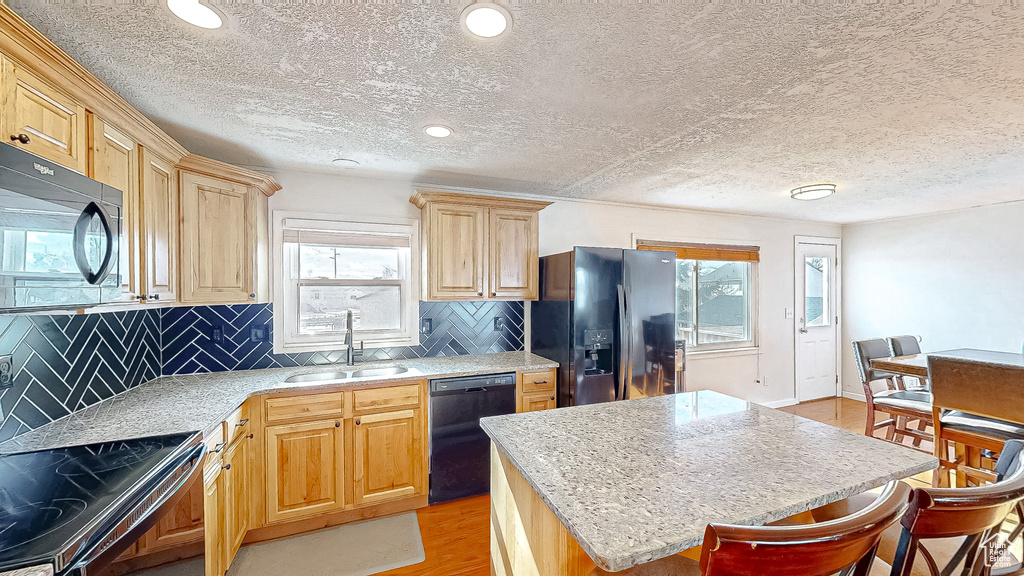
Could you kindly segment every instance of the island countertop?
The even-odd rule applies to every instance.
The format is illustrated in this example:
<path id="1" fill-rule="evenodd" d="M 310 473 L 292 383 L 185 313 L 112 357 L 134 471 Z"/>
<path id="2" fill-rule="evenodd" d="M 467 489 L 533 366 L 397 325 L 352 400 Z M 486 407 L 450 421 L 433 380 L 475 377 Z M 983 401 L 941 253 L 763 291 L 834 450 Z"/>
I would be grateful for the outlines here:
<path id="1" fill-rule="evenodd" d="M 707 523 L 762 525 L 937 467 L 937 459 L 931 455 L 713 392 L 706 391 L 487 418 L 480 422 L 494 444 L 596 564 L 606 570 L 618 571 L 684 551 L 701 544 Z"/>
<path id="2" fill-rule="evenodd" d="M 527 352 L 505 352 L 500 353 L 358 363 L 352 367 L 339 365 L 235 371 L 159 377 L 101 402 L 0 444 L 0 454 L 57 448 L 166 434 L 210 430 L 251 396 L 284 391 L 311 392 L 328 385 L 351 389 L 386 386 L 435 378 L 539 370 L 557 367 L 558 363 Z M 343 370 L 373 369 L 400 365 L 409 371 L 398 375 L 353 379 L 331 384 L 311 382 L 297 384 L 284 381 L 292 375 Z"/>

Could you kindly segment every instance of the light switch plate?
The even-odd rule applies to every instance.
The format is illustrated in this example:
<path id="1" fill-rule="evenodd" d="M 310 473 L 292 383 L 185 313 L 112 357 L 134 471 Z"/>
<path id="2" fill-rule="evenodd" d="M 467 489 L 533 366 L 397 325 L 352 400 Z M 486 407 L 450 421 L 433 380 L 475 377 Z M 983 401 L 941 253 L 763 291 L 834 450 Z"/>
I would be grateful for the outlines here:
<path id="1" fill-rule="evenodd" d="M 792 308 L 786 308 L 785 311 L 785 318 L 788 319 L 793 319 L 794 317 L 794 309 Z"/>

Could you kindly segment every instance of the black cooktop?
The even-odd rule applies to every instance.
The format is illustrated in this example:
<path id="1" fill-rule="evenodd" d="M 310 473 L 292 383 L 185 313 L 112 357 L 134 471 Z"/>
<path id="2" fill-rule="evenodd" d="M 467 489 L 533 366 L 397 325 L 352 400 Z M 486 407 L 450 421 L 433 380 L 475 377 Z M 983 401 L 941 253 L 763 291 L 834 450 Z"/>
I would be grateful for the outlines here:
<path id="1" fill-rule="evenodd" d="M 117 507 L 127 494 L 144 491 L 144 485 L 185 447 L 197 441 L 195 433 L 187 433 L 0 456 L 0 572 L 54 562 L 56 558 L 73 556 L 78 548 L 86 548 L 97 526 L 110 521 L 111 509 Z"/>

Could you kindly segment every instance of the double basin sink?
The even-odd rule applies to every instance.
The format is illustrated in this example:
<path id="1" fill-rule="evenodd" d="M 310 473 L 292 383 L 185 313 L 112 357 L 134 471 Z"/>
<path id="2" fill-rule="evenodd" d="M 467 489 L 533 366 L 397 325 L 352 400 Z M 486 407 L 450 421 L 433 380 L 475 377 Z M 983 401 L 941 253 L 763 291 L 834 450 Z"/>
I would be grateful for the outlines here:
<path id="1" fill-rule="evenodd" d="M 322 383 L 361 378 L 393 376 L 403 374 L 409 371 L 408 368 L 397 366 L 387 367 L 372 368 L 344 371 L 334 371 L 303 374 L 299 374 L 288 377 L 285 381 L 287 383 Z"/>

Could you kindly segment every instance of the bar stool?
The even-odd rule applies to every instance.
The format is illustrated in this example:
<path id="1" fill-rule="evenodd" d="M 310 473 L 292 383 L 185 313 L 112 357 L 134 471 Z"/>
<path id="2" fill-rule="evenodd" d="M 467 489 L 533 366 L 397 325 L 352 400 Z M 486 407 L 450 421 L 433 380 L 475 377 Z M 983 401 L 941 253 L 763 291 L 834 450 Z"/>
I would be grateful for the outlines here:
<path id="1" fill-rule="evenodd" d="M 935 485 L 949 486 L 949 471 L 956 471 L 957 486 L 995 481 L 996 474 L 991 470 L 992 458 L 1000 453 L 1006 440 L 1024 440 L 1024 403 L 1019 400 L 1024 389 L 1024 370 L 1010 368 L 996 364 L 937 356 L 929 356 L 928 365 L 934 399 L 935 455 L 940 459 L 940 467 L 936 474 Z M 954 455 L 950 456 L 951 443 Z"/>
<path id="2" fill-rule="evenodd" d="M 856 576 L 875 576 L 881 572 L 871 570 L 874 565 L 888 566 L 875 560 L 875 554 L 882 531 L 896 524 L 907 508 L 911 489 L 903 482 L 892 482 L 886 486 L 880 495 L 866 507 L 849 516 L 822 523 L 794 526 L 767 526 L 755 527 L 711 524 L 706 529 L 699 562 L 680 556 L 674 556 L 614 573 L 597 568 L 590 576 L 758 576 L 775 573 L 791 576 L 821 576 L 840 573 Z"/>
<path id="3" fill-rule="evenodd" d="M 921 354 L 920 341 L 920 337 L 913 335 L 904 335 L 886 338 L 887 339 L 892 356 L 907 356 Z M 928 390 L 928 381 L 925 379 L 915 379 L 919 382 L 917 386 L 909 387 L 912 389 L 919 388 Z M 905 385 L 905 377 L 897 376 L 898 380 L 902 384 L 901 388 L 908 388 Z"/>
<path id="4" fill-rule="evenodd" d="M 890 357 L 889 344 L 880 338 L 852 342 L 868 410 L 865 430 L 866 435 L 873 436 L 876 429 L 886 428 L 886 440 L 902 444 L 903 436 L 909 436 L 915 439 L 915 446 L 919 446 L 922 440 L 932 441 L 933 437 L 924 430 L 932 421 L 932 399 L 930 394 L 924 391 L 902 390 L 897 387 L 895 374 L 874 370 L 869 363 L 873 359 Z M 885 381 L 887 386 L 885 390 L 875 392 L 870 385 L 876 381 Z M 876 410 L 887 413 L 892 417 L 881 422 L 876 422 Z M 915 420 L 923 423 L 918 430 L 909 429 L 907 423 Z"/>

